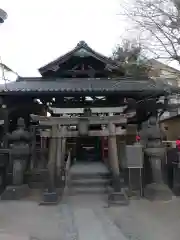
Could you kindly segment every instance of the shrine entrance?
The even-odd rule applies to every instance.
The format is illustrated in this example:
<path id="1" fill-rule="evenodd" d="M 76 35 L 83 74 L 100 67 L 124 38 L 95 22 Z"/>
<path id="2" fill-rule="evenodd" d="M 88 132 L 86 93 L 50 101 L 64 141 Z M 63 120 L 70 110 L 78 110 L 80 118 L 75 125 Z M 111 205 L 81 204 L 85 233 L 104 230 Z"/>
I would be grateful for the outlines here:
<path id="1" fill-rule="evenodd" d="M 76 159 L 77 161 L 90 162 L 94 162 L 101 161 L 101 157 L 100 144 L 101 142 L 99 137 L 98 136 L 92 137 L 87 136 L 85 137 L 86 136 L 77 138 L 76 147 Z"/>
<path id="2" fill-rule="evenodd" d="M 11 141 L 21 145 L 21 139 L 17 136 L 16 132 L 20 133 L 20 137 L 24 132 L 19 129 L 15 130 L 16 118 L 21 117 L 26 120 L 26 124 L 30 129 L 32 137 L 32 143 L 29 143 L 30 151 L 29 161 L 24 161 L 23 153 L 18 150 L 23 161 L 27 163 L 29 170 L 24 172 L 31 186 L 40 181 L 44 189 L 49 189 L 44 194 L 45 201 L 49 200 L 54 201 L 57 196 L 56 192 L 56 188 L 64 188 L 67 184 L 68 175 L 71 167 L 75 167 L 74 160 L 81 162 L 79 165 L 86 165 L 86 169 L 89 171 L 88 165 L 106 165 L 111 172 L 113 181 L 112 185 L 116 192 L 120 191 L 120 168 L 131 166 L 133 169 L 141 164 L 134 162 L 139 159 L 139 155 L 129 154 L 130 162 L 127 162 L 125 143 L 132 144 L 134 142 L 128 142 L 129 136 L 135 134 L 137 129 L 130 134 L 131 125 L 139 126 L 146 122 L 151 115 L 156 116 L 159 111 L 167 109 L 167 93 L 176 93 L 180 90 L 160 81 L 156 81 L 146 76 L 126 76 L 126 72 L 122 63 L 113 60 L 96 52 L 92 49 L 82 40 L 73 50 L 60 57 L 54 61 L 39 69 L 41 77 L 19 77 L 17 81 L 0 85 L 0 92 L 1 120 L 5 121 L 1 135 L 2 151 L 9 152 L 9 148 L 11 144 L 5 136 L 7 132 L 15 131 L 15 139 Z M 158 150 L 154 150 L 157 155 L 153 153 L 153 148 L 148 150 L 148 154 L 153 161 L 162 151 L 160 146 Z M 156 143 L 156 138 L 159 133 L 157 130 L 156 118 L 150 125 L 151 128 L 158 132 L 153 138 Z M 7 172 L 13 175 L 11 169 L 12 161 L 15 162 L 16 158 L 9 161 L 8 165 Z M 142 136 L 147 136 L 145 127 Z M 97 172 L 97 167 L 93 167 L 93 171 Z M 165 102 L 159 101 L 162 96 Z M 23 134 L 25 144 L 27 139 Z M 8 161 L 3 162 L 4 167 Z M 154 165 L 154 170 L 156 173 L 156 168 Z M 12 189 L 14 192 L 14 185 Z"/>
<path id="3" fill-rule="evenodd" d="M 65 152 L 71 152 L 71 160 L 72 158 L 71 166 L 75 161 L 86 162 L 100 162 L 100 161 L 104 162 L 104 146 L 103 140 L 108 137 L 108 165 L 110 165 L 116 175 L 120 174 L 119 173 L 119 167 L 116 137 L 122 135 L 126 135 L 126 129 L 122 129 L 123 126 L 126 126 L 127 120 L 123 115 L 115 116 L 105 116 L 101 117 L 95 116 L 71 117 L 72 118 L 60 117 L 47 117 L 35 115 L 32 114 L 31 116 L 34 121 L 38 121 L 40 126 L 44 129 L 40 131 L 41 138 L 49 138 L 49 157 L 48 162 L 53 164 L 57 166 L 57 172 L 59 172 L 64 163 Z M 96 125 L 102 125 L 106 127 L 102 129 L 99 126 L 99 130 L 92 130 L 88 127 Z M 73 129 L 68 127 L 74 125 L 76 130 L 71 130 Z"/>

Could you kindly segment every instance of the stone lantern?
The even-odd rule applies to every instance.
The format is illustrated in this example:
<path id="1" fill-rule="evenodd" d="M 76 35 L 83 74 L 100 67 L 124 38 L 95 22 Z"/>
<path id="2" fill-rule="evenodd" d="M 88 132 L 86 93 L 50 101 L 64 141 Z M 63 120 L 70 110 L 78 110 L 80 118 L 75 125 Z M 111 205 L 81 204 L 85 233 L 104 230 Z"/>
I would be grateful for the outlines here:
<path id="1" fill-rule="evenodd" d="M 159 125 L 155 116 L 151 116 L 149 120 L 149 124 L 147 129 L 146 132 L 146 140 L 147 138 L 146 146 L 144 150 L 145 153 L 148 157 L 151 164 L 152 173 L 153 181 L 152 183 L 147 185 L 145 189 L 145 196 L 154 200 L 158 199 L 161 200 L 170 200 L 172 197 L 172 193 L 171 191 L 165 183 L 164 185 L 162 170 L 162 160 L 165 155 L 165 150 L 162 141 L 161 131 Z"/>
<path id="2" fill-rule="evenodd" d="M 24 176 L 24 172 L 26 168 L 27 163 L 30 152 L 30 148 L 29 144 L 31 139 L 30 133 L 29 132 L 25 130 L 25 125 L 24 120 L 23 118 L 19 118 L 17 122 L 17 128 L 11 134 L 7 134 L 8 141 L 10 142 L 10 147 L 9 152 L 12 163 L 13 168 L 12 171 L 12 185 L 7 187 L 4 193 L 2 194 L 1 199 L 8 200 L 20 199 L 22 197 L 27 194 L 28 188 L 28 186 L 24 184 L 23 180 Z"/>

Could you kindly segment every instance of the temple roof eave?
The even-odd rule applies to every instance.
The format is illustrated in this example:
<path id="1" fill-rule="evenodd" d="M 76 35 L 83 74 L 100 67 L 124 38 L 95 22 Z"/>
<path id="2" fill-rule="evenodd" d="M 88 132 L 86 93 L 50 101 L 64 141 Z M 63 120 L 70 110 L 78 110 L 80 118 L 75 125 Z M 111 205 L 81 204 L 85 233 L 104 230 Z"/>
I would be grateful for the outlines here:
<path id="1" fill-rule="evenodd" d="M 82 95 L 89 94 L 95 95 L 110 94 L 119 94 L 123 96 L 127 95 L 128 97 L 135 94 L 138 98 L 138 95 L 144 96 L 148 95 L 157 96 L 161 96 L 173 93 L 177 93 L 180 92 L 180 88 L 173 87 L 167 84 L 154 82 L 149 79 L 139 81 L 137 80 L 119 78 L 113 79 L 75 79 L 71 80 L 65 79 L 46 79 L 42 80 L 41 78 L 22 78 L 15 82 L 8 83 L 5 85 L 0 85 L 0 95 L 24 94 L 51 93 L 64 95 L 75 94 L 84 94 Z"/>

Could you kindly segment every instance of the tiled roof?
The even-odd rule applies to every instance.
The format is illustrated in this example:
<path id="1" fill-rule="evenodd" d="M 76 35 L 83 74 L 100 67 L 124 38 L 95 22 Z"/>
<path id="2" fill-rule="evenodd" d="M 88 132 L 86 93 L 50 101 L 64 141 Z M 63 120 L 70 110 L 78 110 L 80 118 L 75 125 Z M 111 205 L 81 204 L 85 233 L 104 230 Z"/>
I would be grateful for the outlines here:
<path id="1" fill-rule="evenodd" d="M 68 52 L 64 55 L 61 56 L 55 60 L 40 68 L 39 67 L 39 72 L 42 74 L 47 71 L 52 69 L 53 67 L 61 64 L 66 61 L 75 53 L 81 49 L 83 49 L 87 51 L 92 56 L 98 59 L 103 62 L 109 63 L 111 66 L 120 68 L 119 64 L 115 61 L 95 51 L 91 48 L 90 48 L 86 42 L 82 41 L 80 41 L 75 48 Z"/>
<path id="2" fill-rule="evenodd" d="M 155 82 L 149 79 L 140 81 L 136 80 L 122 78 L 114 79 L 53 79 L 31 78 L 20 78 L 18 81 L 9 83 L 5 85 L 0 85 L 0 93 L 15 92 L 56 92 L 63 93 L 65 92 L 70 93 L 74 93 L 74 92 L 78 93 L 87 92 L 112 93 L 117 92 L 121 93 L 126 92 L 136 92 L 134 93 L 151 91 L 155 92 L 162 91 L 160 92 L 166 91 L 170 91 L 170 86 L 159 82 Z"/>

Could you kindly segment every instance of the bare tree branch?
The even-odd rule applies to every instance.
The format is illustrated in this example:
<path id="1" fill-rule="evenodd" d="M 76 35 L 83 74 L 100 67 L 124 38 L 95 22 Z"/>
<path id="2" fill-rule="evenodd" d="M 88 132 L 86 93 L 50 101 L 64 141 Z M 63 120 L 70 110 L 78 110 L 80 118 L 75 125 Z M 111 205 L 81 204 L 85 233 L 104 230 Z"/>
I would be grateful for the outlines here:
<path id="1" fill-rule="evenodd" d="M 132 25 L 132 27 L 142 38 L 142 44 L 145 49 L 156 57 L 167 58 L 167 59 L 176 60 L 180 64 L 180 0 L 130 0 L 121 4 L 122 10 L 120 15 L 125 17 L 127 22 L 128 19 Z"/>

